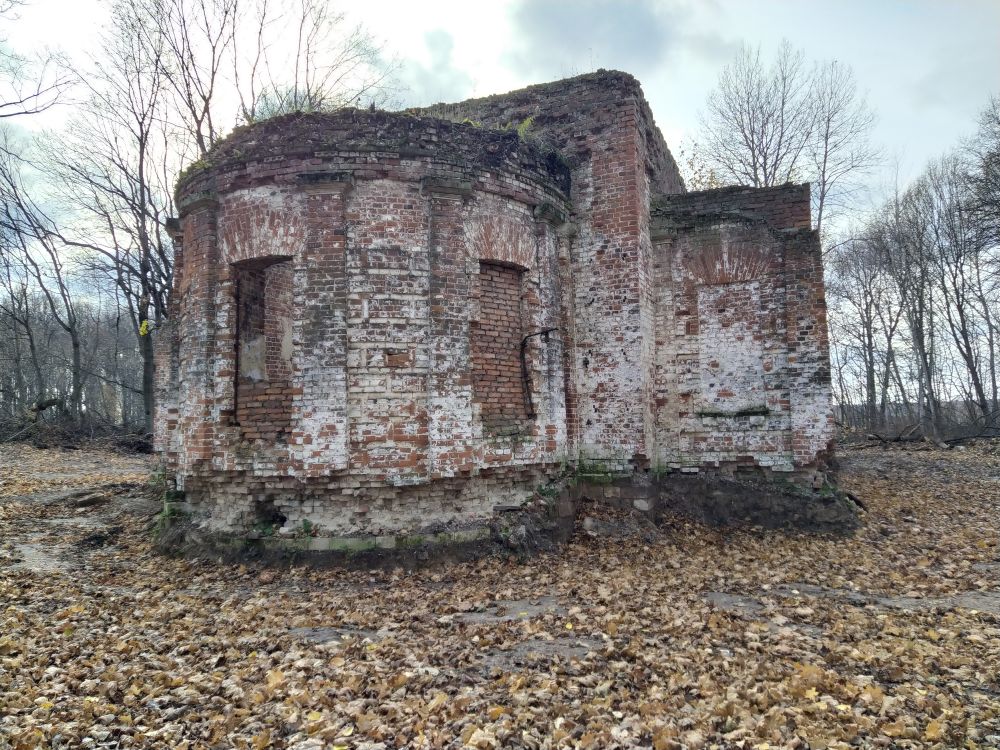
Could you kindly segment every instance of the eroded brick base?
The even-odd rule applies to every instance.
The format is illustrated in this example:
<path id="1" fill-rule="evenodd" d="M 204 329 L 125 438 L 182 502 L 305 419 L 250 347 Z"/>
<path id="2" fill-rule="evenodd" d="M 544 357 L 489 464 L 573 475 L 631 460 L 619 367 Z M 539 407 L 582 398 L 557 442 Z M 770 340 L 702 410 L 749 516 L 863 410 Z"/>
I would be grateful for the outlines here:
<path id="1" fill-rule="evenodd" d="M 495 513 L 521 506 L 559 477 L 562 469 L 559 465 L 535 465 L 528 467 L 502 467 L 486 470 L 474 477 L 458 476 L 417 485 L 387 486 L 381 481 L 361 477 L 331 480 L 266 477 L 250 479 L 238 472 L 218 472 L 206 477 L 189 477 L 183 486 L 187 509 L 208 520 L 207 527 L 217 531 L 258 531 L 271 535 L 283 528 L 305 537 L 315 530 L 325 536 L 416 534 L 467 528 L 492 517 Z"/>

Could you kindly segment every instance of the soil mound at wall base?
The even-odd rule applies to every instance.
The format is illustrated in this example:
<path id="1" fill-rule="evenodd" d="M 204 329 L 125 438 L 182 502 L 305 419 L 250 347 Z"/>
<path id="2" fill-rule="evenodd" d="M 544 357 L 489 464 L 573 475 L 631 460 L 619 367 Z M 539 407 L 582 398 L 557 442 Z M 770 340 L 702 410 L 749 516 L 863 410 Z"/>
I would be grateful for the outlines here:
<path id="1" fill-rule="evenodd" d="M 850 534 L 861 525 L 858 505 L 844 493 L 830 486 L 814 491 L 790 482 L 765 481 L 682 475 L 669 477 L 659 485 L 660 501 L 658 507 L 659 512 L 676 512 L 714 526 L 756 525 L 766 528 L 825 533 Z"/>

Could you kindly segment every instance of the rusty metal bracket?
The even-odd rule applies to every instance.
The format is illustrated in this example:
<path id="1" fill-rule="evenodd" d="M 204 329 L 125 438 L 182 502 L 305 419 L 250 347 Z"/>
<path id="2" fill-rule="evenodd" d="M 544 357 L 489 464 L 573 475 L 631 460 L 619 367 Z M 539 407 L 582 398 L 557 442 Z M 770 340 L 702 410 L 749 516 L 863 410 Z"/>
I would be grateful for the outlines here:
<path id="1" fill-rule="evenodd" d="M 533 399 L 531 393 L 531 381 L 527 366 L 526 355 L 526 349 L 527 343 L 532 337 L 543 336 L 547 342 L 549 333 L 559 330 L 558 327 L 551 327 L 539 330 L 522 337 L 520 346 L 520 363 L 528 419 L 535 419 L 536 415 Z"/>

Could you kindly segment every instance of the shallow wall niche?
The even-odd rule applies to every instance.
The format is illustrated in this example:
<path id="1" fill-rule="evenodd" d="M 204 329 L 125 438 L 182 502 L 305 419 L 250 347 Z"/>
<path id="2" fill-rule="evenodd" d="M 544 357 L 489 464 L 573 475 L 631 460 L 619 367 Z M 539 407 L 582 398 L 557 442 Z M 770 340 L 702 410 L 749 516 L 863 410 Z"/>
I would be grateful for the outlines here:
<path id="1" fill-rule="evenodd" d="M 768 397 L 764 385 L 762 315 L 758 281 L 702 286 L 698 288 L 698 308 L 700 384 L 700 410 L 705 414 L 727 415 L 752 413 L 767 414 Z"/>
<path id="2" fill-rule="evenodd" d="M 292 362 L 292 326 L 294 314 L 292 300 L 292 264 L 289 256 L 273 256 L 233 264 L 235 283 L 236 330 L 235 419 L 245 440 L 286 441 L 290 424 L 292 400 L 290 386 Z"/>
<path id="3" fill-rule="evenodd" d="M 525 428 L 528 418 L 521 358 L 521 347 L 524 331 L 521 305 L 523 269 L 509 264 L 480 261 L 478 283 L 479 315 L 470 327 L 474 397 L 479 406 L 483 427 L 493 433 L 513 433 Z"/>

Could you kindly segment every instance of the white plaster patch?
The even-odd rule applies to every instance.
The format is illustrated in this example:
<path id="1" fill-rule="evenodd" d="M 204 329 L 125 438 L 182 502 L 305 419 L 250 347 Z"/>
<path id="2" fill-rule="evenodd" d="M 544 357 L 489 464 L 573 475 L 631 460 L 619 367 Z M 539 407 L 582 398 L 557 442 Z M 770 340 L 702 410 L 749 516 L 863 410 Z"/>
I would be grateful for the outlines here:
<path id="1" fill-rule="evenodd" d="M 698 289 L 700 395 L 701 406 L 706 411 L 732 414 L 745 410 L 764 410 L 767 405 L 763 374 L 763 341 L 759 321 L 761 317 L 758 282 L 705 286 Z"/>
<path id="2" fill-rule="evenodd" d="M 262 381 L 266 379 L 266 338 L 262 336 L 257 336 L 240 343 L 239 372 L 240 376 L 257 381 Z"/>

